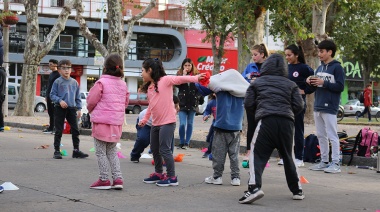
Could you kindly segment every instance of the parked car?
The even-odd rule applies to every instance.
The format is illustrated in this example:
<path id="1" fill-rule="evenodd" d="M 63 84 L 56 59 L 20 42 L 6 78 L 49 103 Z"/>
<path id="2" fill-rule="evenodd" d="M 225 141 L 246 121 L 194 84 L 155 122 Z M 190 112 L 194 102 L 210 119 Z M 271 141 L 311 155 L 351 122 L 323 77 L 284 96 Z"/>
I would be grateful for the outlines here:
<path id="1" fill-rule="evenodd" d="M 355 100 L 349 100 L 344 106 L 344 115 L 347 116 L 358 116 L 364 109 L 364 104 L 359 101 L 358 99 L 353 99 Z M 371 109 L 371 115 L 375 117 L 376 119 L 379 118 L 380 118 L 380 108 L 372 106 Z"/>
<path id="2" fill-rule="evenodd" d="M 130 93 L 129 102 L 129 104 L 127 108 L 126 107 L 126 111 L 127 115 L 131 110 L 133 114 L 138 114 L 144 109 L 148 107 L 149 103 L 147 98 L 147 94 L 143 93 Z"/>
<path id="3" fill-rule="evenodd" d="M 11 109 L 15 108 L 19 96 L 20 86 L 19 84 L 13 83 L 8 83 L 8 108 Z M 36 112 L 44 112 L 47 108 L 47 103 L 44 97 L 40 96 L 35 96 L 34 103 L 34 107 Z"/>

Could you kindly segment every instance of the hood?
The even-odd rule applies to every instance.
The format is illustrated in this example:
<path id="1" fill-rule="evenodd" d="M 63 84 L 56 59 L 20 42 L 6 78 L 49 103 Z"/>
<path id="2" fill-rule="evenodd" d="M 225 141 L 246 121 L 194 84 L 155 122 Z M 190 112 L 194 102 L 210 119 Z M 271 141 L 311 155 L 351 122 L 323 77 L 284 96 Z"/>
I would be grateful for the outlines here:
<path id="1" fill-rule="evenodd" d="M 288 75 L 287 65 L 285 61 L 285 58 L 280 54 L 275 53 L 268 57 L 262 65 L 260 72 L 260 76 L 268 75 L 272 75 L 279 76 L 287 77 Z"/>
<path id="2" fill-rule="evenodd" d="M 333 67 L 337 65 L 338 65 L 342 64 L 340 62 L 336 60 L 332 60 L 332 61 L 326 64 L 323 62 L 321 62 L 322 68 L 322 72 L 326 71 L 328 68 Z"/>

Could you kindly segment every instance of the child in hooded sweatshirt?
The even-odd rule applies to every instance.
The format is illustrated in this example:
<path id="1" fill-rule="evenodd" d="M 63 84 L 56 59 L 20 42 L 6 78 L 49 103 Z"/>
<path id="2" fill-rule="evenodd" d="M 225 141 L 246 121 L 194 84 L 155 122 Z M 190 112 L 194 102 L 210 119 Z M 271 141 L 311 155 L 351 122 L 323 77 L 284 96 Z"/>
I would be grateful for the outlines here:
<path id="1" fill-rule="evenodd" d="M 271 155 L 274 149 L 278 149 L 283 158 L 286 177 L 289 189 L 293 194 L 293 199 L 298 200 L 302 200 L 304 196 L 299 180 L 296 167 L 294 163 L 293 136 L 294 138 L 294 119 L 296 114 L 303 109 L 304 105 L 298 86 L 295 83 L 288 79 L 287 66 L 283 57 L 279 54 L 273 54 L 262 65 L 260 77 L 250 84 L 245 97 L 244 104 L 246 111 L 255 115 L 255 120 L 257 124 L 252 141 L 249 157 L 249 170 L 250 176 L 248 184 L 248 189 L 243 197 L 239 199 L 239 203 L 245 204 L 249 204 L 263 197 L 265 193 L 261 190 L 262 184 L 262 176 L 265 166 Z"/>

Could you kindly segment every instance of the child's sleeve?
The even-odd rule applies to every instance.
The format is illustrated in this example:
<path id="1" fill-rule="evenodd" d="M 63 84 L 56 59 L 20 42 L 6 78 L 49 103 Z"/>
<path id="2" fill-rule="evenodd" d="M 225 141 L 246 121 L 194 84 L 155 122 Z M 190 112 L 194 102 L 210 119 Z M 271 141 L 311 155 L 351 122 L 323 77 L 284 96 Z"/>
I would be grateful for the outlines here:
<path id="1" fill-rule="evenodd" d="M 306 95 L 307 94 L 310 94 L 314 92 L 315 92 L 316 88 L 315 86 L 312 86 L 307 83 L 306 80 L 308 77 L 314 75 L 314 70 L 310 67 L 306 65 L 307 66 L 307 70 L 306 72 L 307 74 L 303 77 L 305 77 L 305 81 L 304 82 L 306 86 L 304 91 Z"/>
<path id="2" fill-rule="evenodd" d="M 304 102 L 301 95 L 299 91 L 299 89 L 297 85 L 295 85 L 295 86 L 292 90 L 292 94 L 291 99 L 292 109 L 295 116 L 301 112 L 303 110 L 304 106 Z"/>
<path id="3" fill-rule="evenodd" d="M 251 114 L 254 114 L 256 109 L 256 103 L 255 105 L 256 98 L 256 94 L 254 90 L 254 82 L 252 85 L 251 83 L 246 92 L 246 93 L 244 101 L 244 106 L 247 112 Z"/>
<path id="4" fill-rule="evenodd" d="M 177 85 L 185 83 L 189 83 L 190 82 L 194 83 L 198 82 L 198 76 L 167 76 L 165 77 L 170 86 L 175 85 Z"/>
<path id="5" fill-rule="evenodd" d="M 77 85 L 76 90 L 75 101 L 77 110 L 81 110 L 82 108 L 82 102 L 80 96 L 79 84 L 75 81 Z"/>
<path id="6" fill-rule="evenodd" d="M 99 102 L 102 97 L 103 87 L 101 82 L 99 81 L 98 80 L 92 88 L 91 88 L 87 97 L 87 108 L 89 112 L 90 114 L 96 106 L 98 102 Z"/>

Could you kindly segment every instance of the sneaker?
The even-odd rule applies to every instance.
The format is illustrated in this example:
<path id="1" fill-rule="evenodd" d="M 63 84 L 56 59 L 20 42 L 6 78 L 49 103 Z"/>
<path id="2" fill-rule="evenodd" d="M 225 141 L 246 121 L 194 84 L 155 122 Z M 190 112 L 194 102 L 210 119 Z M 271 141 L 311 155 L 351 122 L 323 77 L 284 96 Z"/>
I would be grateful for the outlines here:
<path id="1" fill-rule="evenodd" d="M 328 167 L 324 169 L 324 172 L 327 173 L 339 173 L 341 172 L 340 165 L 332 162 Z"/>
<path id="2" fill-rule="evenodd" d="M 106 190 L 111 189 L 111 184 L 109 180 L 108 179 L 105 181 L 101 181 L 103 180 L 99 179 L 91 185 L 90 188 L 91 189 Z"/>
<path id="3" fill-rule="evenodd" d="M 250 190 L 246 191 L 243 197 L 239 199 L 239 203 L 244 204 L 250 204 L 257 200 L 262 198 L 264 196 L 264 192 L 260 189 L 258 188 L 253 189 L 255 190 Z"/>
<path id="4" fill-rule="evenodd" d="M 177 149 L 183 149 L 181 148 L 185 145 L 183 144 L 179 144 L 177 147 Z"/>
<path id="5" fill-rule="evenodd" d="M 117 178 L 117 179 L 113 181 L 113 183 L 111 187 L 112 189 L 119 190 L 123 189 L 123 180 L 121 178 Z"/>
<path id="6" fill-rule="evenodd" d="M 186 144 L 182 146 L 181 149 L 187 150 L 189 147 L 189 146 L 190 145 Z"/>
<path id="7" fill-rule="evenodd" d="M 4 132 L 4 127 L 0 127 L 0 132 Z"/>
<path id="8" fill-rule="evenodd" d="M 295 165 L 298 167 L 304 167 L 304 163 L 303 160 L 295 159 Z"/>
<path id="9" fill-rule="evenodd" d="M 209 154 L 210 153 L 204 153 L 202 157 L 203 158 L 208 158 Z"/>
<path id="10" fill-rule="evenodd" d="M 43 130 L 42 132 L 45 134 L 50 134 L 54 131 L 53 130 L 46 128 L 48 129 Z"/>
<path id="11" fill-rule="evenodd" d="M 177 178 L 178 177 L 167 177 L 163 179 L 157 182 L 156 181 L 156 185 L 161 187 L 174 186 L 178 186 L 179 184 Z"/>
<path id="12" fill-rule="evenodd" d="M 306 197 L 305 196 L 302 190 L 298 191 L 300 192 L 294 193 L 293 194 L 293 200 L 302 200 Z"/>
<path id="13" fill-rule="evenodd" d="M 240 179 L 239 178 L 235 178 L 231 180 L 231 185 L 236 186 L 240 186 Z"/>
<path id="14" fill-rule="evenodd" d="M 139 158 L 133 158 L 131 157 L 130 161 L 135 163 L 139 163 Z"/>
<path id="15" fill-rule="evenodd" d="M 83 152 L 78 150 L 74 150 L 72 156 L 72 158 L 85 158 L 89 156 L 88 154 L 83 153 Z"/>
<path id="16" fill-rule="evenodd" d="M 1 194 L 4 190 L 3 186 L 0 186 L 0 192 Z"/>
<path id="17" fill-rule="evenodd" d="M 212 176 L 205 178 L 205 182 L 208 184 L 221 185 L 223 184 L 222 179 L 221 177 L 216 178 L 216 179 Z"/>
<path id="18" fill-rule="evenodd" d="M 53 157 L 55 159 L 62 159 L 62 155 L 61 155 L 60 151 L 55 151 Z"/>
<path id="19" fill-rule="evenodd" d="M 155 173 L 151 173 L 153 174 L 150 174 L 149 178 L 146 178 L 142 181 L 149 184 L 152 184 L 162 180 L 167 177 L 166 176 L 165 174 Z"/>
<path id="20" fill-rule="evenodd" d="M 310 167 L 309 168 L 310 170 L 317 171 L 324 171 L 324 169 L 326 169 L 329 165 L 330 164 L 321 161 L 321 162 Z"/>
<path id="21" fill-rule="evenodd" d="M 55 135 L 56 130 L 54 128 L 51 133 L 53 135 Z"/>
<path id="22" fill-rule="evenodd" d="M 283 160 L 284 159 L 280 159 L 278 163 L 276 164 L 280 165 L 284 165 Z"/>

